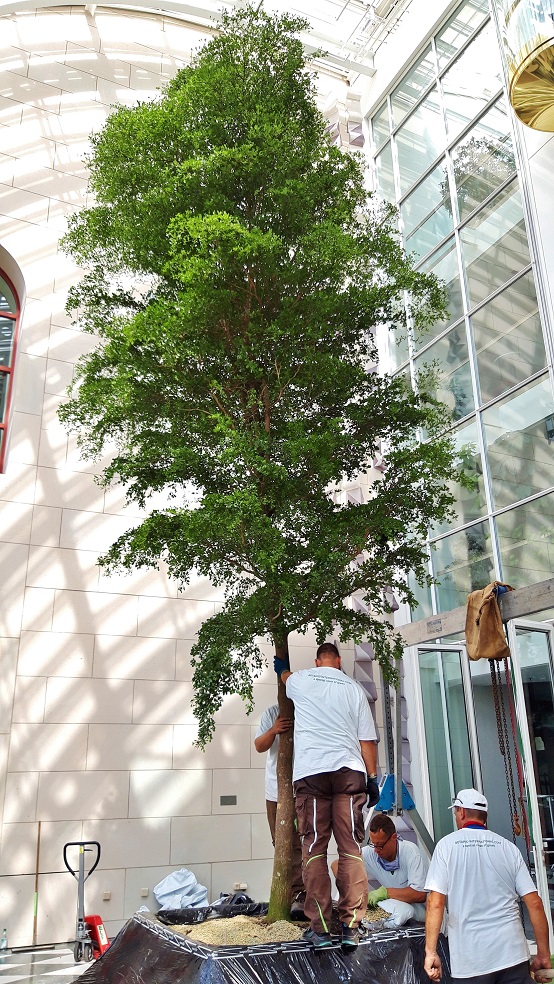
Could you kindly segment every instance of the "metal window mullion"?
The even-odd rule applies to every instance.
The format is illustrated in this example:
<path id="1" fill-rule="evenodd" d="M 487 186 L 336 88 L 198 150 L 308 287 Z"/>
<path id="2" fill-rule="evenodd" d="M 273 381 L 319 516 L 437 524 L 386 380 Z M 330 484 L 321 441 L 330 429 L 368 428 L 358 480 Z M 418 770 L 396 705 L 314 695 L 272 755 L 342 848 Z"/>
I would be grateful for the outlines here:
<path id="1" fill-rule="evenodd" d="M 444 672 L 442 657 L 442 650 L 437 652 L 437 659 L 439 674 L 439 682 L 440 688 L 444 730 L 445 736 L 445 746 L 448 771 L 450 783 L 451 795 L 455 795 L 454 782 L 454 777 L 452 757 L 448 710 L 446 692 Z"/>
<path id="2" fill-rule="evenodd" d="M 478 732 L 476 720 L 472 681 L 467 650 L 465 646 L 460 649 L 460 660 L 462 679 L 462 686 L 468 731 L 469 746 L 475 787 L 483 792 L 483 782 L 480 759 L 480 753 L 478 741 Z"/>

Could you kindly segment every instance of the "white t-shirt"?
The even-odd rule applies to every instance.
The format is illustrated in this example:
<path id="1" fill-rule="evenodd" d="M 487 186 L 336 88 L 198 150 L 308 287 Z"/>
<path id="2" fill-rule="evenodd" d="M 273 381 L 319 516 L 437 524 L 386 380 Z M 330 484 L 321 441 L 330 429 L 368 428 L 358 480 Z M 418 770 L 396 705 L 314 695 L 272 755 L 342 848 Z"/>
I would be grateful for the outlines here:
<path id="1" fill-rule="evenodd" d="M 277 783 L 277 759 L 279 747 L 279 735 L 276 735 L 274 740 L 267 752 L 265 771 L 265 796 L 266 800 L 278 802 Z M 259 738 L 269 730 L 274 724 L 279 714 L 278 703 L 266 709 L 263 713 L 256 733 L 255 738 Z"/>
<path id="2" fill-rule="evenodd" d="M 425 887 L 427 891 L 437 891 L 447 896 L 448 914 L 448 936 L 453 977 L 471 977 L 490 973 L 516 965 L 529 959 L 529 952 L 520 917 L 518 898 L 537 890 L 520 852 L 513 844 L 497 834 L 484 828 L 466 827 L 441 839 L 434 850 Z"/>
<path id="3" fill-rule="evenodd" d="M 386 871 L 379 863 L 377 854 L 369 844 L 362 849 L 362 855 L 368 878 L 387 888 L 411 888 L 417 891 L 424 891 L 429 862 L 421 853 L 416 844 L 398 839 L 398 850 L 399 868 L 394 871 Z M 414 908 L 415 918 L 423 922 L 425 918 L 425 902 L 419 903 L 410 903 Z"/>
<path id="4" fill-rule="evenodd" d="M 293 781 L 315 774 L 337 771 L 344 767 L 365 773 L 365 768 L 359 744 L 360 740 L 376 740 L 377 736 L 367 697 L 362 688 L 339 669 L 324 666 L 296 671 L 286 679 L 286 694 L 295 704 L 295 718 Z"/>

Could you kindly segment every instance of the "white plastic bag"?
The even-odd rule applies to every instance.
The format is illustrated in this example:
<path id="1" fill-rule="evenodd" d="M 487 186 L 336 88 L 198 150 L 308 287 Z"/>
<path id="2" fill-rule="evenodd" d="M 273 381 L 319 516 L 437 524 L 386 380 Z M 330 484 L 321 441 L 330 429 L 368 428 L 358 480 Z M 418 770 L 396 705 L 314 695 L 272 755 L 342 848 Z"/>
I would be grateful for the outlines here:
<path id="1" fill-rule="evenodd" d="M 207 889 L 198 883 L 195 875 L 188 869 L 182 868 L 163 878 L 153 889 L 153 893 L 162 910 L 186 908 L 198 908 L 208 905 L 208 898 Z"/>

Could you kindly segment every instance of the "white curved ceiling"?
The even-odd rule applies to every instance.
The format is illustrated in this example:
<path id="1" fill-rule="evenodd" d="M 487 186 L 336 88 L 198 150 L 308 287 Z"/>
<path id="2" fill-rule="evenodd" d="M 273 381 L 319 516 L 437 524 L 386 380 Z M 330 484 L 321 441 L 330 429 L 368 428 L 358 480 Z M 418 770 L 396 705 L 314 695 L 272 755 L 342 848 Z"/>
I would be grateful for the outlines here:
<path id="1" fill-rule="evenodd" d="M 296 14 L 305 17 L 312 27 L 303 37 L 305 48 L 310 54 L 318 50 L 326 52 L 321 61 L 351 80 L 360 75 L 373 76 L 372 53 L 375 47 L 390 31 L 412 0 L 290 0 L 259 0 L 259 5 L 272 12 Z M 202 27 L 215 26 L 220 18 L 222 9 L 231 10 L 243 5 L 243 0 L 203 0 L 197 5 L 177 0 L 135 0 L 131 3 L 119 3 L 110 0 L 108 6 L 125 6 L 137 9 L 160 10 L 164 13 L 184 18 L 190 23 Z M 33 9 L 76 4 L 74 0 L 0 0 L 0 14 Z"/>

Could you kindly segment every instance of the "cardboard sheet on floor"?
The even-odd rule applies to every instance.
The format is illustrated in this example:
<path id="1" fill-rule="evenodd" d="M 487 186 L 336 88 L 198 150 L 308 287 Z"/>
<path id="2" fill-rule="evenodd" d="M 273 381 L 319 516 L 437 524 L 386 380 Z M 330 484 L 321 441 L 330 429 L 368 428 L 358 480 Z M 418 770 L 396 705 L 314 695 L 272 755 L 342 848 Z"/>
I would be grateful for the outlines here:
<path id="1" fill-rule="evenodd" d="M 272 984 L 397 984 L 429 984 L 429 979 L 423 970 L 424 936 L 422 928 L 375 933 L 363 940 L 351 954 L 343 954 L 339 945 L 320 952 L 302 941 L 237 947 L 212 947 L 192 941 L 157 922 L 150 914 L 135 913 L 116 937 L 107 951 L 78 978 L 79 984 L 179 984 Z M 439 943 L 439 954 L 443 963 L 443 976 L 441 984 L 449 984 L 450 979 L 447 948 L 441 936 Z"/>

